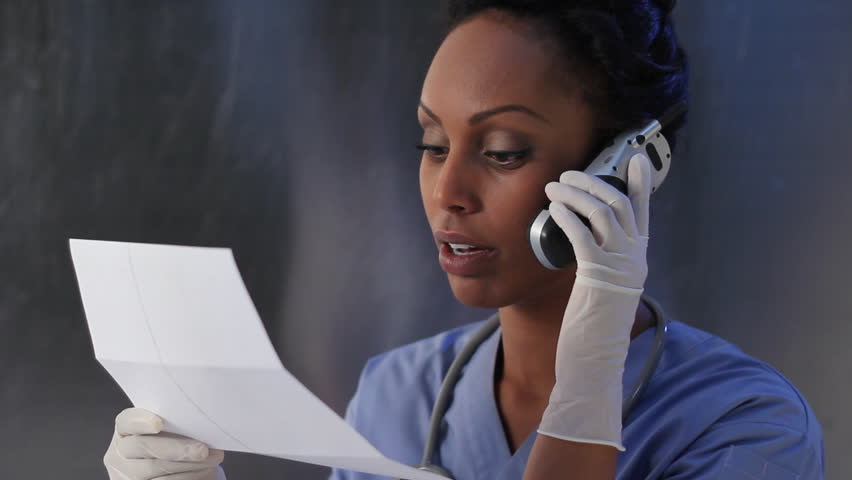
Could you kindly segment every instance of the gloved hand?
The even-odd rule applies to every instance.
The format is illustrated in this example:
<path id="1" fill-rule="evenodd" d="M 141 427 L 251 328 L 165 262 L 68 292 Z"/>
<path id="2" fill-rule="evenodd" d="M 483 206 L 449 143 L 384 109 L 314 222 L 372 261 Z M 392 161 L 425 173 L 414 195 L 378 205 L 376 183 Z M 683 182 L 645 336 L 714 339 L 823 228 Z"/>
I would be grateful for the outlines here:
<path id="1" fill-rule="evenodd" d="M 225 480 L 224 472 L 217 466 L 225 459 L 223 450 L 209 449 L 204 443 L 185 437 L 168 433 L 160 433 L 163 427 L 163 419 L 147 410 L 137 408 L 127 408 L 116 417 L 115 430 L 111 443 L 103 459 L 111 480 Z"/>
<path id="2" fill-rule="evenodd" d="M 550 182 L 544 190 L 552 202 L 549 207 L 550 214 L 572 243 L 577 261 L 576 279 L 564 315 L 557 346 L 556 363 L 556 382 L 538 430 L 541 434 L 572 441 L 610 445 L 622 451 L 621 433 L 622 377 L 633 324 L 647 274 L 646 252 L 648 237 L 649 203 L 652 179 L 649 159 L 642 153 L 630 158 L 628 169 L 628 197 L 598 178 L 579 171 L 566 171 L 557 182 Z M 591 230 L 582 223 L 577 213 L 591 220 Z"/>

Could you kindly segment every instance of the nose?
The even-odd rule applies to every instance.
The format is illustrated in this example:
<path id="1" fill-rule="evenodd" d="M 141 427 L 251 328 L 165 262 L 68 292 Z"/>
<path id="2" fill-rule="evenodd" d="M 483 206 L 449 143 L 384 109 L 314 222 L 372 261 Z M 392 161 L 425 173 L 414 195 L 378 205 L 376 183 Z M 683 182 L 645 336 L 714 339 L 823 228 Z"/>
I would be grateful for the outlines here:
<path id="1" fill-rule="evenodd" d="M 476 164 L 475 159 L 470 158 L 462 152 L 455 154 L 451 151 L 442 163 L 438 165 L 439 170 L 433 188 L 432 196 L 438 207 L 452 213 L 463 214 L 469 214 L 479 210 L 481 205 L 477 193 L 477 189 L 479 181 L 477 173 L 479 168 Z"/>

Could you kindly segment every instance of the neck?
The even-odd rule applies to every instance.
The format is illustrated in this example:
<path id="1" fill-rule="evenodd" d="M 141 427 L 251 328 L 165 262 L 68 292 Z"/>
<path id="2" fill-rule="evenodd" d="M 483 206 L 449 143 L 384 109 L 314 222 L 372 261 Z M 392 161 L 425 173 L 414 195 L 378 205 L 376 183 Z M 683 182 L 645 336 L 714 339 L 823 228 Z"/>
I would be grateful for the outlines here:
<path id="1" fill-rule="evenodd" d="M 567 305 L 567 298 L 558 301 L 517 304 L 500 308 L 499 312 L 502 334 L 502 358 L 498 381 L 507 383 L 513 387 L 543 398 L 548 398 L 555 383 L 555 370 L 556 348 L 564 311 Z M 631 335 L 631 340 L 650 327 L 653 322 L 653 314 L 644 302 L 640 301 L 635 317 Z M 570 292 L 573 285 L 573 278 L 567 290 L 560 290 Z"/>

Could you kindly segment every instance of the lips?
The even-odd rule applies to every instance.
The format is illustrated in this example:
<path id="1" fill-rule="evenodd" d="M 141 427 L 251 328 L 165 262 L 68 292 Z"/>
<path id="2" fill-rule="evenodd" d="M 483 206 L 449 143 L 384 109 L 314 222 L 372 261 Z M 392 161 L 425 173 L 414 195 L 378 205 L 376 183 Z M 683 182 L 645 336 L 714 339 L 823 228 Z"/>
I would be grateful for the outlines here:
<path id="1" fill-rule="evenodd" d="M 460 232 L 442 231 L 440 230 L 435 232 L 434 236 L 439 249 L 439 265 L 448 273 L 463 276 L 475 276 L 486 273 L 493 268 L 492 264 L 498 256 L 498 251 L 494 247 L 488 246 L 485 242 Z M 452 248 L 451 244 L 461 248 L 457 250 Z"/>
<path id="2" fill-rule="evenodd" d="M 494 263 L 498 255 L 498 250 L 492 248 L 486 249 L 464 250 L 465 253 L 457 252 L 451 248 L 449 243 L 441 243 L 439 250 L 439 263 L 442 269 L 450 274 L 467 277 L 473 277 L 489 273 L 494 271 Z"/>

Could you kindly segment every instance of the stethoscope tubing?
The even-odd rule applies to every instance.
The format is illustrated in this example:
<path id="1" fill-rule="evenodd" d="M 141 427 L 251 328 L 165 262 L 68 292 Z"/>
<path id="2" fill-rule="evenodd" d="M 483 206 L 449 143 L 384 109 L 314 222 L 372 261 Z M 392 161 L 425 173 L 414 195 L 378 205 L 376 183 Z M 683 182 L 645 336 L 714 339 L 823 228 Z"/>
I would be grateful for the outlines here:
<path id="1" fill-rule="evenodd" d="M 431 472 L 452 479 L 450 473 L 439 465 L 432 463 L 444 415 L 448 409 L 454 388 L 461 376 L 461 371 L 482 343 L 494 333 L 500 325 L 498 313 L 496 311 L 483 325 L 478 328 L 453 361 L 450 366 L 443 380 L 434 406 L 431 414 L 429 429 L 420 464 L 416 466 L 417 469 Z M 642 300 L 653 311 L 656 329 L 654 343 L 652 350 L 641 370 L 639 380 L 626 396 L 622 406 L 622 422 L 627 419 L 634 406 L 645 390 L 658 365 L 663 353 L 668 332 L 668 319 L 659 303 L 649 296 L 642 294 Z"/>

